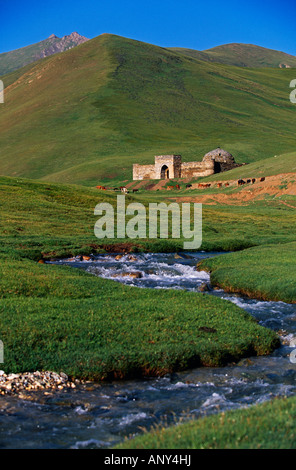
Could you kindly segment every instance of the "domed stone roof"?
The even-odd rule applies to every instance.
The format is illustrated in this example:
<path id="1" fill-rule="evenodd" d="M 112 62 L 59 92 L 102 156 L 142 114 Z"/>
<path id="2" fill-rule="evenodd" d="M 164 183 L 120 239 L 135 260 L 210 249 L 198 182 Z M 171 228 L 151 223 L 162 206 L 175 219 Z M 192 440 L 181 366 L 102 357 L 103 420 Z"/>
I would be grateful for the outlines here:
<path id="1" fill-rule="evenodd" d="M 204 155 L 203 161 L 207 161 L 211 159 L 215 159 L 215 161 L 225 161 L 223 162 L 231 161 L 233 162 L 234 161 L 234 157 L 228 152 L 219 147 L 211 151 Z"/>

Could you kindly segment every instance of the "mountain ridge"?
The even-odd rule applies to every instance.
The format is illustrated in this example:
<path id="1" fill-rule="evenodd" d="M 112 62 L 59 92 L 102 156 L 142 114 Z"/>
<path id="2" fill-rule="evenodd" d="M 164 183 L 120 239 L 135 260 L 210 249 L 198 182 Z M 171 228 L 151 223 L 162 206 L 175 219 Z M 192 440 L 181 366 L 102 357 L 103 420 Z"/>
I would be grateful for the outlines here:
<path id="1" fill-rule="evenodd" d="M 290 152 L 295 148 L 296 107 L 289 102 L 289 83 L 294 77 L 294 69 L 251 69 L 201 61 L 164 48 L 114 35 L 104 34 L 66 52 L 43 59 L 3 78 L 5 84 L 9 80 L 10 85 L 5 87 L 5 103 L 1 105 L 0 124 L 2 131 L 0 146 L 0 174 L 91 185 L 99 181 L 131 180 L 133 163 L 151 164 L 155 155 L 180 153 L 185 161 L 199 161 L 211 148 L 222 147 L 232 153 L 238 163 L 250 163 L 278 154 Z"/>
<path id="2" fill-rule="evenodd" d="M 281 51 L 275 50 L 252 44 L 236 43 L 229 43 L 201 51 L 185 48 L 174 47 L 169 49 L 197 59 L 212 62 L 241 67 L 263 68 L 267 67 L 274 68 L 292 68 L 296 67 L 296 56 L 291 55 Z"/>
<path id="3" fill-rule="evenodd" d="M 189 48 L 179 47 L 162 47 L 165 49 L 176 52 L 183 55 L 208 62 L 212 62 L 243 67 L 253 67 L 258 68 L 262 67 L 285 68 L 292 68 L 296 67 L 296 56 L 280 51 L 252 44 L 236 43 L 229 43 L 220 45 L 207 49 L 201 51 Z M 5 75 L 45 57 L 68 50 L 90 40 L 76 32 L 72 32 L 70 35 L 66 35 L 60 38 L 53 33 L 47 38 L 37 43 L 20 48 L 12 51 L 6 52 L 0 54 L 0 76 Z M 116 35 L 110 35 L 120 37 Z"/>
<path id="4" fill-rule="evenodd" d="M 48 56 L 63 52 L 84 43 L 88 41 L 89 39 L 81 35 L 76 32 L 72 32 L 70 35 L 66 35 L 60 38 L 54 34 L 51 35 L 47 38 L 37 43 L 20 48 L 13 51 L 7 52 L 0 54 L 0 76 L 5 75 Z"/>

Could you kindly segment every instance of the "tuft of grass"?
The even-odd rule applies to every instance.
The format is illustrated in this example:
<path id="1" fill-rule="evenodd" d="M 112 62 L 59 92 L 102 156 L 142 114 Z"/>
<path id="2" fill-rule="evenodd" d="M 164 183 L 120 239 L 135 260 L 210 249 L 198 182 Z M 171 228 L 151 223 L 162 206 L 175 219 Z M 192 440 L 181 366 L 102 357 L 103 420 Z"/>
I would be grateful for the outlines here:
<path id="1" fill-rule="evenodd" d="M 229 292 L 237 292 L 248 296 L 265 300 L 284 301 L 290 303 L 296 303 L 296 273 L 295 258 L 296 242 L 286 244 L 270 245 L 250 248 L 237 253 L 233 253 L 202 261 L 198 267 L 201 270 L 208 270 L 211 274 L 211 281 L 213 285 L 218 286 Z"/>
<path id="2" fill-rule="evenodd" d="M 115 449 L 295 449 L 295 439 L 296 397 L 289 398 L 275 399 L 269 402 L 239 410 L 229 411 L 180 424 L 167 428 L 159 426 L 150 432 L 125 441 Z"/>

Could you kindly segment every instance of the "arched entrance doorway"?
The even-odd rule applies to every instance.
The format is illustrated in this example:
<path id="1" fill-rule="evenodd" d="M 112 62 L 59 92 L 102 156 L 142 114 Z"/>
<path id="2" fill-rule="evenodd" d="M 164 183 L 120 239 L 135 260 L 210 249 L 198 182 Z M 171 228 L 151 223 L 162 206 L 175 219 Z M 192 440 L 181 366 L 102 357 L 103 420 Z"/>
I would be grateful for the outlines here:
<path id="1" fill-rule="evenodd" d="M 161 167 L 161 179 L 169 179 L 169 169 L 166 165 L 163 165 L 162 169 Z"/>

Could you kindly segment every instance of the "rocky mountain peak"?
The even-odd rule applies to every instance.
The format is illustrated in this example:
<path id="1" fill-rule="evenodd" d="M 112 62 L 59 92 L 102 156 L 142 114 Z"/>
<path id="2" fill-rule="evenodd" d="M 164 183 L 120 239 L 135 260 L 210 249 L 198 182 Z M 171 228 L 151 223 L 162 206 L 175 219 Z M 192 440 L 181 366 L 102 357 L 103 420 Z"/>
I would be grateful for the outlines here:
<path id="1" fill-rule="evenodd" d="M 72 41 L 76 43 L 76 44 L 80 44 L 89 40 L 85 37 L 76 32 L 73 32 L 69 35 L 67 35 L 62 38 L 62 40 L 68 41 Z"/>

